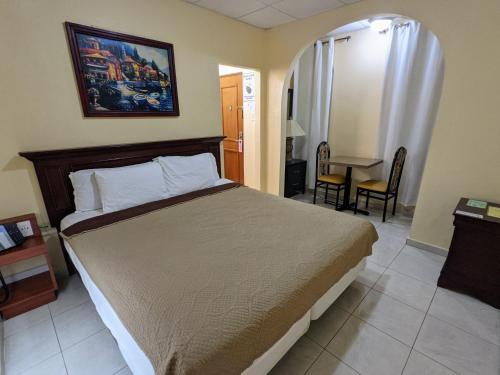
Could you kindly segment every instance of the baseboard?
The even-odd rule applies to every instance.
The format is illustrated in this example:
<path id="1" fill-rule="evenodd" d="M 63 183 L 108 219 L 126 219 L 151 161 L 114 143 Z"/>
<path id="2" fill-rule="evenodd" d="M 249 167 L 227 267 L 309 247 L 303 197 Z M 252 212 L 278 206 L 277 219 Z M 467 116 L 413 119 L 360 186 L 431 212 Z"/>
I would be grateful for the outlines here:
<path id="1" fill-rule="evenodd" d="M 48 271 L 48 265 L 44 264 L 34 268 L 24 271 L 10 275 L 5 277 L 5 282 L 8 284 L 36 275 L 44 272 Z"/>
<path id="2" fill-rule="evenodd" d="M 424 242 L 418 241 L 407 237 L 406 244 L 426 251 L 428 251 L 434 253 L 441 256 L 445 256 L 446 257 L 448 253 L 448 249 L 433 245 Z"/>

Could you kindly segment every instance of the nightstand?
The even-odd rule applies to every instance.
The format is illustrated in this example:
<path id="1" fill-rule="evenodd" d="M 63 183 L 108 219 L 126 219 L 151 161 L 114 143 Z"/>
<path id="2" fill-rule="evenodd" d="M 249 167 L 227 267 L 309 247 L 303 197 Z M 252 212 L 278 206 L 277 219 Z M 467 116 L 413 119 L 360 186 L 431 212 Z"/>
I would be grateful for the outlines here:
<path id="1" fill-rule="evenodd" d="M 286 160 L 285 173 L 285 188 L 284 197 L 291 197 L 297 194 L 305 194 L 305 182 L 307 162 L 306 160 L 296 159 Z"/>
<path id="2" fill-rule="evenodd" d="M 4 266 L 28 259 L 40 256 L 44 256 L 48 267 L 48 271 L 8 284 L 10 295 L 9 300 L 0 306 L 0 313 L 4 319 L 8 319 L 53 301 L 57 298 L 56 294 L 58 287 L 54 272 L 48 254 L 48 249 L 42 236 L 34 214 L 31 214 L 0 220 L 0 224 L 9 223 L 16 223 L 29 220 L 34 234 L 26 238 L 21 245 L 5 250 L 0 251 L 0 266 Z M 4 292 L 3 288 L 0 292 L 0 300 L 4 297 Z"/>

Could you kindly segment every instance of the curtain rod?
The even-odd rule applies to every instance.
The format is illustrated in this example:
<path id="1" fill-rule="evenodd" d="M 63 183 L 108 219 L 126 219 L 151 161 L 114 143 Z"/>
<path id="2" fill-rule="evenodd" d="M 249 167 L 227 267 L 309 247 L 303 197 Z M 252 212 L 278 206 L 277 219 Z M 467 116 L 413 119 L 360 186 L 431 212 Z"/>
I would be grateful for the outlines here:
<path id="1" fill-rule="evenodd" d="M 345 37 L 334 39 L 335 42 L 340 42 L 344 41 L 348 42 L 351 38 L 351 36 L 347 36 Z M 321 40 L 322 42 L 322 44 L 328 44 L 329 42 L 329 40 Z"/>

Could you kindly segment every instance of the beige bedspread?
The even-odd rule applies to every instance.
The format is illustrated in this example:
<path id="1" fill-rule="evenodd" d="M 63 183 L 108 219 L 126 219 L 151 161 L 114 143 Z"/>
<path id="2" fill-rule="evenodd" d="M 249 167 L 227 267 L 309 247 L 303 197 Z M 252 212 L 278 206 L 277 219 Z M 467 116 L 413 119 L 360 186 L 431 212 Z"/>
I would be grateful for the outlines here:
<path id="1" fill-rule="evenodd" d="M 66 229 L 63 234 L 94 282 L 110 303 L 127 329 L 150 360 L 157 374 L 239 374 L 272 346 L 334 284 L 363 258 L 371 253 L 371 246 L 378 236 L 372 224 L 365 220 L 324 208 L 277 197 L 233 184 L 198 192 L 193 195 L 148 204 L 138 210 L 130 209 L 81 222 Z"/>

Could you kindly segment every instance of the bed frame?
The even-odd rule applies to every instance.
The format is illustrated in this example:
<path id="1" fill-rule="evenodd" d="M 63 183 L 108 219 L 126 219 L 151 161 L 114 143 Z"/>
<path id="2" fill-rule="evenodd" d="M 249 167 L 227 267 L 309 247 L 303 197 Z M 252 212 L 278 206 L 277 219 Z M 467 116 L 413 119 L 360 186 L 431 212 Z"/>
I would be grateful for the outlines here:
<path id="1" fill-rule="evenodd" d="M 60 230 L 60 223 L 63 218 L 75 211 L 73 190 L 68 173 L 84 169 L 118 167 L 150 161 L 157 156 L 172 155 L 192 155 L 209 152 L 213 154 L 216 160 L 219 173 L 221 173 L 220 148 L 220 142 L 225 138 L 222 136 L 213 137 L 162 141 L 128 144 L 110 145 L 91 147 L 28 152 L 20 152 L 19 155 L 33 162 L 48 216 L 51 226 Z M 64 255 L 70 271 L 74 270 L 65 250 Z"/>
<path id="2" fill-rule="evenodd" d="M 30 152 L 20 152 L 19 155 L 33 162 L 47 212 L 51 226 L 60 229 L 60 221 L 66 216 L 75 211 L 73 190 L 68 173 L 84 169 L 118 167 L 150 161 L 157 156 L 172 155 L 192 155 L 209 152 L 215 156 L 219 173 L 221 172 L 220 157 L 220 143 L 224 137 L 201 138 L 114 145 Z"/>

